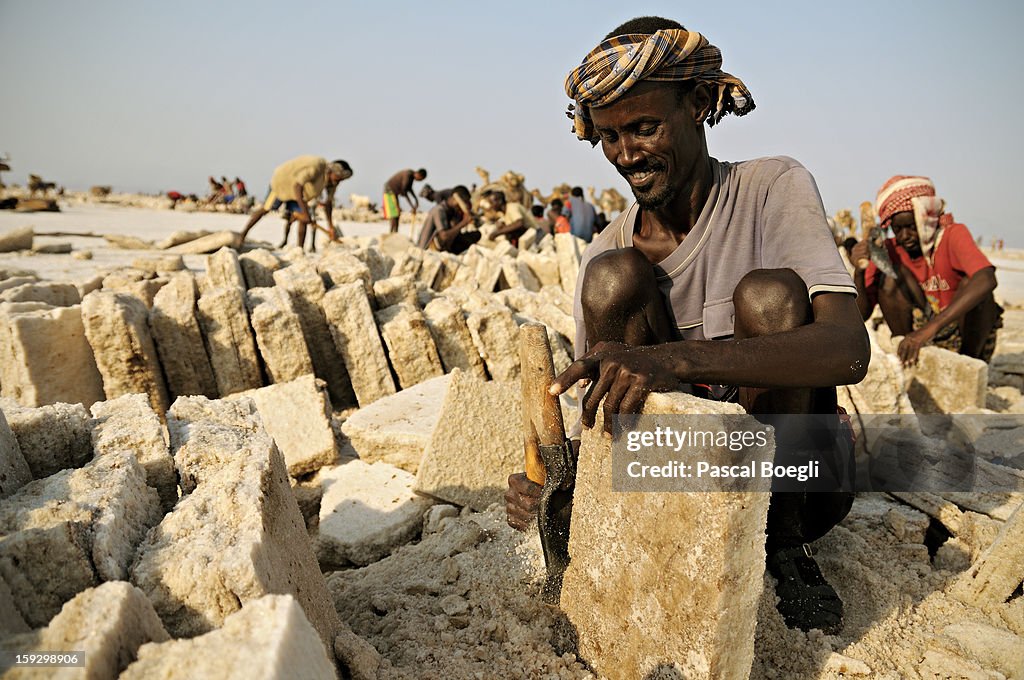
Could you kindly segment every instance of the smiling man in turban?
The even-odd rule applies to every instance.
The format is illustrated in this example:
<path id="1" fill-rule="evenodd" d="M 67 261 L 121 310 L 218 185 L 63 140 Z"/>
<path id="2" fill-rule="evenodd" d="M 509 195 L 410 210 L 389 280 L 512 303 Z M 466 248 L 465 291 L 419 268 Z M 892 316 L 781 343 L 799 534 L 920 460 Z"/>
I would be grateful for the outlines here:
<path id="1" fill-rule="evenodd" d="M 858 304 L 864 320 L 870 317 L 877 303 L 893 335 L 905 335 L 896 352 L 905 364 L 915 364 L 922 345 L 932 344 L 985 361 L 990 359 L 995 347 L 997 328 L 1001 327 L 1002 308 L 996 303 L 993 294 L 996 285 L 995 268 L 979 249 L 966 226 L 955 221 L 952 214 L 945 211 L 945 202 L 937 196 L 934 185 L 928 177 L 898 175 L 889 179 L 878 192 L 875 206 L 882 228 L 892 227 L 894 236 L 884 242 L 890 259 L 898 268 L 895 282 L 881 273 L 873 262 L 857 268 L 854 278 L 859 291 Z M 869 245 L 866 239 L 854 247 L 850 258 L 855 262 L 866 261 Z"/>
<path id="2" fill-rule="evenodd" d="M 582 401 L 581 426 L 592 427 L 600 403 L 609 429 L 616 414 L 637 413 L 651 391 L 686 391 L 708 399 L 736 401 L 753 414 L 828 414 L 825 419 L 838 420 L 835 386 L 858 382 L 864 377 L 869 356 L 868 338 L 855 301 L 856 289 L 838 253 L 811 173 L 790 157 L 775 157 L 736 162 L 719 161 L 708 154 L 704 125 L 716 125 L 726 114 L 743 115 L 755 109 L 751 94 L 741 80 L 723 71 L 721 52 L 702 35 L 665 18 L 643 17 L 627 22 L 610 33 L 565 80 L 576 137 L 597 145 L 630 186 L 637 201 L 599 234 L 583 254 L 574 303 L 576 361 L 554 381 L 553 391 L 564 391 L 583 378 L 591 385 Z M 776 449 L 812 451 L 834 471 L 834 485 L 825 493 L 773 493 L 767 525 L 767 567 L 777 580 L 778 607 L 789 626 L 835 632 L 842 626 L 843 602 L 821 574 L 808 544 L 835 526 L 851 508 L 852 450 L 848 430 L 837 424 L 826 441 L 776 428 Z M 512 475 L 506 497 L 510 525 L 525 528 L 534 514 L 540 488 L 521 475 Z"/>

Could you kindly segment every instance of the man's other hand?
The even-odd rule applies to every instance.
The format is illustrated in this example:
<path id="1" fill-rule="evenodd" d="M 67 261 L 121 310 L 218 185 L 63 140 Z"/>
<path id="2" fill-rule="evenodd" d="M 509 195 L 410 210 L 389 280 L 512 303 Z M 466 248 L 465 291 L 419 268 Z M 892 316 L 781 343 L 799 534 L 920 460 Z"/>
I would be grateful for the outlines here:
<path id="1" fill-rule="evenodd" d="M 903 366 L 912 366 L 917 364 L 918 359 L 921 348 L 928 344 L 935 335 L 925 328 L 921 328 L 906 335 L 897 348 L 897 353 Z"/>
<path id="2" fill-rule="evenodd" d="M 505 495 L 508 526 L 524 532 L 536 519 L 541 492 L 543 487 L 527 478 L 525 472 L 512 474 L 508 478 L 508 489 Z"/>
<path id="3" fill-rule="evenodd" d="M 597 407 L 604 399 L 604 430 L 610 435 L 612 431 L 613 417 L 617 414 L 634 414 L 640 412 L 649 393 L 670 391 L 678 388 L 679 382 L 658 352 L 667 347 L 663 345 L 634 347 L 612 342 L 600 342 L 583 357 L 572 364 L 555 379 L 550 389 L 551 394 L 561 394 L 577 381 L 587 379 L 591 382 L 590 388 L 582 401 L 582 424 L 589 429 L 594 426 Z"/>
<path id="4" fill-rule="evenodd" d="M 863 263 L 870 260 L 869 242 L 865 239 L 858 242 L 851 251 L 851 256 L 850 258 L 855 267 L 861 269 L 866 268 L 867 265 Z"/>

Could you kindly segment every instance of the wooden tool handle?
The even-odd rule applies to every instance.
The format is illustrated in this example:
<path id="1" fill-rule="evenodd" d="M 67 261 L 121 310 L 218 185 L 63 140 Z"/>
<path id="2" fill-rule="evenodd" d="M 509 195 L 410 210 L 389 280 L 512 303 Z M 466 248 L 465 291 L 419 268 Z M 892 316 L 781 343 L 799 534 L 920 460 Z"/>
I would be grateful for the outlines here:
<path id="1" fill-rule="evenodd" d="M 530 480 L 538 484 L 543 486 L 546 480 L 546 469 L 542 461 L 536 440 L 527 439 L 524 443 L 525 457 L 526 462 L 525 467 L 526 476 Z"/>
<path id="2" fill-rule="evenodd" d="M 520 326 L 520 358 L 521 362 L 523 423 L 527 478 L 542 485 L 547 477 L 539 451 L 539 445 L 560 445 L 566 440 L 559 398 L 547 392 L 554 378 L 554 369 L 546 327 L 538 323 L 528 323 Z"/>

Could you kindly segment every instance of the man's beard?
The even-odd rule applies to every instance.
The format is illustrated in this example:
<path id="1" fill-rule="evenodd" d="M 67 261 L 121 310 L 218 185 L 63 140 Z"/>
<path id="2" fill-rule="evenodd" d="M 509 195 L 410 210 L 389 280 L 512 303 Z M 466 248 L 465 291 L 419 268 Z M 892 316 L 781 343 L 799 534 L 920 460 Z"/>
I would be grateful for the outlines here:
<path id="1" fill-rule="evenodd" d="M 912 247 L 902 246 L 909 256 L 913 259 L 918 259 L 923 255 L 923 251 L 920 245 L 920 241 Z"/>
<path id="2" fill-rule="evenodd" d="M 655 183 L 650 189 L 642 190 L 636 188 L 630 183 L 630 188 L 640 207 L 645 210 L 652 210 L 664 207 L 676 198 L 677 190 L 670 182 L 665 181 L 660 187 Z M 650 163 L 638 168 L 630 168 L 626 170 L 617 166 L 619 173 L 625 177 L 630 172 L 649 170 L 656 173 L 661 173 L 665 172 L 665 167 L 659 163 Z M 663 180 L 668 178 L 661 176 Z"/>
<path id="3" fill-rule="evenodd" d="M 642 192 L 635 189 L 632 190 L 639 206 L 645 210 L 653 210 L 663 208 L 673 201 L 677 193 L 671 185 L 666 184 L 664 187 L 654 187 L 650 190 Z"/>

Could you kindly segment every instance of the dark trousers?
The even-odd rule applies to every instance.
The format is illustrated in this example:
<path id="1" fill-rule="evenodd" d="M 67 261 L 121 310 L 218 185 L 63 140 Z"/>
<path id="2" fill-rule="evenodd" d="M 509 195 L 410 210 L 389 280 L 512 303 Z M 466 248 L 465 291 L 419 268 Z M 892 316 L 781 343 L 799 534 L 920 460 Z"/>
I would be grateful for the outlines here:
<path id="1" fill-rule="evenodd" d="M 775 464 L 799 464 L 807 460 L 801 449 L 827 453 L 813 456 L 821 461 L 820 478 L 802 484 L 798 490 L 786 486 L 786 491 L 773 491 L 768 511 L 766 531 L 767 536 L 766 549 L 769 554 L 779 549 L 811 542 L 823 536 L 846 517 L 853 505 L 856 474 L 853 431 L 850 423 L 841 419 L 831 404 L 825 404 L 827 415 L 804 416 L 787 422 L 786 416 L 771 416 L 758 418 L 774 424 L 776 428 Z M 786 426 L 796 424 L 796 428 Z"/>
<path id="2" fill-rule="evenodd" d="M 823 536 L 846 517 L 852 507 L 854 496 L 853 492 L 777 492 L 772 494 L 768 512 L 766 532 L 767 536 L 766 551 L 770 554 L 779 549 L 810 542 Z"/>

